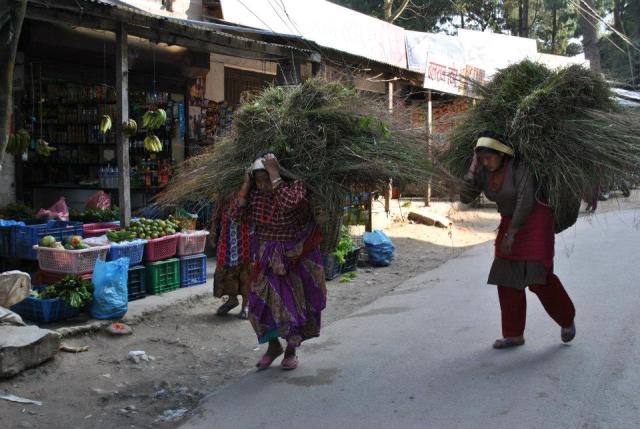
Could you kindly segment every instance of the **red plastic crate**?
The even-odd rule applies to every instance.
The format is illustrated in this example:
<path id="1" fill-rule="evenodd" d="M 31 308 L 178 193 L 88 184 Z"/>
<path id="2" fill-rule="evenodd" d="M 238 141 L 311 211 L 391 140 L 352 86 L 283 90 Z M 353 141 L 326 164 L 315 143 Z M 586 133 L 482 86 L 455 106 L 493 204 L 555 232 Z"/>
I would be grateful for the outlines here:
<path id="1" fill-rule="evenodd" d="M 159 238 L 148 240 L 144 252 L 144 260 L 148 262 L 158 261 L 170 258 L 176 254 L 177 248 L 178 235 L 174 234 Z"/>
<path id="2" fill-rule="evenodd" d="M 92 247 L 80 250 L 71 250 L 34 246 L 37 252 L 37 256 L 39 268 L 44 271 L 71 274 L 81 274 L 93 272 L 97 258 L 105 261 L 110 245 Z"/>
<path id="3" fill-rule="evenodd" d="M 209 231 L 203 230 L 192 230 L 188 231 L 184 231 L 178 234 L 179 235 L 177 249 L 177 255 L 182 256 L 199 254 L 204 252 L 206 245 L 207 236 L 209 235 Z"/>
<path id="4" fill-rule="evenodd" d="M 120 228 L 119 222 L 102 222 L 98 223 L 91 223 L 83 224 L 83 237 L 93 237 L 100 236 L 105 234 L 109 231 L 115 230 Z"/>

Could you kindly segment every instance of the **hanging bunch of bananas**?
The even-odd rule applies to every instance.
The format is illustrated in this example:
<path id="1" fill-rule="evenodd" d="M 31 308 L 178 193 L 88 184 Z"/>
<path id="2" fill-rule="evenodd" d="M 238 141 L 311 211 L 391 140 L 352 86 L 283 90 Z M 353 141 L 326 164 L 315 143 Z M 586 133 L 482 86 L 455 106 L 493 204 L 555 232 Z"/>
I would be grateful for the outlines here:
<path id="1" fill-rule="evenodd" d="M 38 139 L 37 142 L 36 148 L 36 152 L 41 156 L 48 157 L 51 153 L 52 152 L 56 150 L 56 148 L 48 145 L 50 144 L 43 139 Z"/>
<path id="2" fill-rule="evenodd" d="M 6 148 L 6 152 L 10 154 L 16 155 L 20 155 L 24 153 L 28 150 L 31 138 L 27 130 L 23 128 L 18 131 L 18 132 L 10 134 L 8 139 L 8 143 Z"/>
<path id="3" fill-rule="evenodd" d="M 158 108 L 158 109 L 146 111 L 142 118 L 142 124 L 143 128 L 152 130 L 157 129 L 164 125 L 166 121 L 167 117 L 167 113 L 164 109 Z"/>
<path id="4" fill-rule="evenodd" d="M 123 133 L 128 136 L 131 136 L 137 133 L 138 128 L 137 123 L 134 119 L 128 119 L 127 121 L 122 124 Z"/>
<path id="5" fill-rule="evenodd" d="M 110 116 L 105 114 L 103 115 L 102 115 L 99 127 L 100 133 L 105 134 L 111 129 L 112 125 L 112 121 Z"/>
<path id="6" fill-rule="evenodd" d="M 161 152 L 162 150 L 162 144 L 159 138 L 155 135 L 151 133 L 148 133 L 144 140 L 144 147 L 147 151 L 152 152 Z"/>

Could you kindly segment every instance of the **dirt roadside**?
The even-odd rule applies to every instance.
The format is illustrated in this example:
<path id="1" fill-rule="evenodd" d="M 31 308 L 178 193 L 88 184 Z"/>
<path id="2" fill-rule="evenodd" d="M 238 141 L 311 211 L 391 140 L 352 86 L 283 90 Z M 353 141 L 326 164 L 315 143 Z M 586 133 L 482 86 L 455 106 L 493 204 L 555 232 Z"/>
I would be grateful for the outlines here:
<path id="1" fill-rule="evenodd" d="M 160 311 L 146 315 L 133 325 L 134 335 L 115 337 L 99 331 L 66 338 L 63 343 L 74 346 L 88 346 L 90 351 L 74 354 L 61 352 L 41 366 L 28 370 L 9 380 L 0 381 L 0 389 L 19 396 L 42 401 L 44 405 L 38 406 L 0 400 L 1 427 L 12 428 L 172 428 L 177 426 L 188 411 L 196 405 L 203 395 L 254 371 L 254 365 L 265 349 L 258 346 L 249 322 L 235 318 L 236 310 L 226 317 L 215 316 L 214 311 L 222 302 L 208 294 L 177 303 Z M 408 279 L 438 266 L 447 260 L 456 257 L 470 247 L 493 239 L 498 217 L 494 207 L 459 210 L 447 203 L 435 203 L 429 208 L 414 202 L 410 207 L 394 206 L 391 222 L 385 230 L 396 246 L 395 260 L 388 268 L 359 267 L 353 280 L 344 283 L 337 278 L 327 283 L 329 294 L 328 305 L 323 315 L 325 325 L 340 319 L 389 292 Z M 602 202 L 595 215 L 588 215 L 596 223 L 599 212 L 640 207 L 640 191 L 635 190 L 630 197 Z M 448 229 L 408 222 L 407 216 L 410 211 L 447 216 L 453 223 Z M 128 358 L 129 351 L 145 351 L 150 360 L 136 363 Z M 304 344 L 300 351 L 301 365 L 304 365 Z"/>

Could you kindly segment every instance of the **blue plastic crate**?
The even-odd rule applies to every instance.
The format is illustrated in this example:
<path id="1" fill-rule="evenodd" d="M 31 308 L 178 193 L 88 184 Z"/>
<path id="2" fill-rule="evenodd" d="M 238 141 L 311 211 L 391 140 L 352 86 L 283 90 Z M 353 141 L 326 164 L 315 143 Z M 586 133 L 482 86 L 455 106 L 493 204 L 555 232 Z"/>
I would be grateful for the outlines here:
<path id="1" fill-rule="evenodd" d="M 144 255 L 144 247 L 148 240 L 138 239 L 119 243 L 112 243 L 107 256 L 107 260 L 114 260 L 123 257 L 128 257 L 130 266 L 136 265 L 141 263 Z"/>
<path id="2" fill-rule="evenodd" d="M 145 270 L 145 266 L 141 265 L 137 265 L 129 268 L 128 273 L 128 301 L 145 298 L 146 296 Z"/>
<path id="3" fill-rule="evenodd" d="M 15 256 L 15 235 L 14 231 L 16 226 L 0 226 L 0 257 L 11 258 Z"/>
<path id="4" fill-rule="evenodd" d="M 198 254 L 194 255 L 186 256 L 180 258 L 180 269 L 181 273 L 180 280 L 180 287 L 186 287 L 206 283 L 207 279 L 207 258 L 205 254 Z"/>
<path id="5" fill-rule="evenodd" d="M 23 318 L 34 322 L 47 323 L 62 321 L 78 316 L 81 310 L 65 303 L 62 299 L 56 298 L 51 298 L 45 299 L 29 296 L 24 300 L 12 306 L 11 310 L 18 314 Z M 35 287 L 34 290 L 40 290 L 45 287 Z"/>
<path id="6" fill-rule="evenodd" d="M 14 230 L 14 237 L 15 257 L 19 258 L 37 260 L 37 251 L 32 247 L 38 244 L 39 240 L 46 235 L 51 235 L 55 237 L 57 241 L 63 241 L 65 237 L 72 235 L 77 235 L 82 236 L 83 232 L 83 222 L 71 222 L 51 220 L 43 224 L 39 224 L 23 226 L 16 226 Z"/>

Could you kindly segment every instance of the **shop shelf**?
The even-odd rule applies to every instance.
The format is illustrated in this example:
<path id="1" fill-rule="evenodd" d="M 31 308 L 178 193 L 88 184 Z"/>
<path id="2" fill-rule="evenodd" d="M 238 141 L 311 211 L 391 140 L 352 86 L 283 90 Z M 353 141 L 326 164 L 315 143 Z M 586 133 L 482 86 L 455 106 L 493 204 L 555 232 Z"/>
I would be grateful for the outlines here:
<path id="1" fill-rule="evenodd" d="M 159 238 L 148 240 L 144 252 L 144 260 L 148 262 L 157 261 L 173 257 L 176 253 L 177 249 L 178 234 L 174 234 Z"/>
<path id="2" fill-rule="evenodd" d="M 97 259 L 105 260 L 110 247 L 107 245 L 103 246 L 97 246 L 79 250 L 71 250 L 34 246 L 37 252 L 37 256 L 39 268 L 44 271 L 72 274 L 81 274 L 93 272 L 95 265 Z"/>
<path id="3" fill-rule="evenodd" d="M 37 252 L 34 246 L 38 244 L 39 240 L 46 235 L 52 235 L 58 241 L 64 241 L 64 238 L 71 235 L 78 235 L 82 236 L 83 232 L 83 223 L 71 221 L 72 222 L 50 220 L 46 223 L 40 224 L 21 226 L 16 226 L 14 230 L 14 239 L 15 257 L 19 258 L 37 260 Z"/>
<path id="4" fill-rule="evenodd" d="M 29 296 L 24 300 L 12 306 L 11 310 L 18 314 L 24 319 L 40 323 L 48 323 L 66 320 L 75 317 L 80 313 L 80 309 L 72 307 L 59 298 L 51 298 L 45 299 Z M 35 290 L 42 290 L 44 287 L 34 287 Z"/>
<path id="5" fill-rule="evenodd" d="M 128 257 L 130 266 L 141 264 L 143 258 L 145 246 L 148 240 L 138 239 L 117 243 L 111 243 L 109 251 L 107 256 L 107 260 L 114 260 L 123 257 Z"/>
<path id="6" fill-rule="evenodd" d="M 180 261 L 176 258 L 171 258 L 166 260 L 155 262 L 146 263 L 146 290 L 147 294 L 157 294 L 177 289 L 180 287 Z"/>
<path id="7" fill-rule="evenodd" d="M 192 230 L 190 231 L 184 231 L 179 233 L 178 236 L 177 255 L 182 256 L 198 254 L 204 252 L 206 245 L 207 236 L 209 235 L 209 231 L 203 230 Z"/>
<path id="8" fill-rule="evenodd" d="M 178 258 L 180 261 L 180 287 L 186 287 L 206 283 L 207 279 L 207 257 L 203 254 L 199 254 L 195 255 L 191 255 Z"/>
<path id="9" fill-rule="evenodd" d="M 129 268 L 128 273 L 128 301 L 140 299 L 146 297 L 146 284 L 145 280 L 146 270 L 145 266 L 141 265 L 137 265 Z"/>

